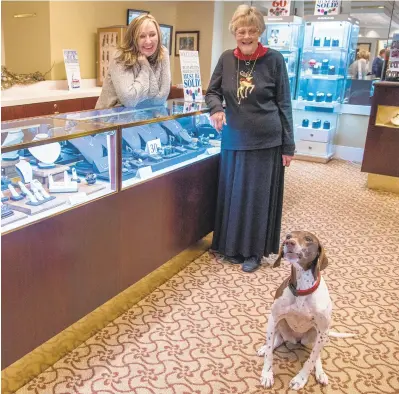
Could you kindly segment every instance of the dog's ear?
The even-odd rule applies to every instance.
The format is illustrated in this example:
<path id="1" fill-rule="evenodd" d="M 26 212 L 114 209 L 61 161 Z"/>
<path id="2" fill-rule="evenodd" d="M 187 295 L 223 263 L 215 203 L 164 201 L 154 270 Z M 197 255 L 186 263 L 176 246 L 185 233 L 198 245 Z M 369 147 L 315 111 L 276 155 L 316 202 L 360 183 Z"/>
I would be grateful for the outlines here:
<path id="1" fill-rule="evenodd" d="M 328 265 L 328 259 L 324 248 L 320 243 L 319 250 L 319 254 L 316 265 L 315 270 L 315 278 L 317 278 L 319 274 L 319 272 L 323 271 Z"/>
<path id="2" fill-rule="evenodd" d="M 283 256 L 283 245 L 281 245 L 279 251 L 278 256 L 276 260 L 273 265 L 273 268 L 279 267 L 281 265 L 281 261 Z"/>

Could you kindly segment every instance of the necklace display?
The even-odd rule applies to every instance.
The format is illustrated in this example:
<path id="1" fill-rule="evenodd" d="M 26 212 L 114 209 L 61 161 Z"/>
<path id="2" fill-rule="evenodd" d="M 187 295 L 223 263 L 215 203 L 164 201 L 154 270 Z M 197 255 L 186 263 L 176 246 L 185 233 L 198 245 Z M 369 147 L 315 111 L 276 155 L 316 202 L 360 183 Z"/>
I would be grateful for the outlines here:
<path id="1" fill-rule="evenodd" d="M 253 80 L 253 73 L 255 66 L 257 60 L 260 54 L 257 55 L 251 69 L 245 72 L 244 70 L 240 71 L 240 60 L 241 59 L 237 58 L 237 95 L 238 105 L 240 105 L 242 100 L 248 97 L 248 94 L 251 94 L 255 87 Z M 245 65 L 249 68 L 252 60 L 251 57 L 249 60 L 244 60 Z"/>

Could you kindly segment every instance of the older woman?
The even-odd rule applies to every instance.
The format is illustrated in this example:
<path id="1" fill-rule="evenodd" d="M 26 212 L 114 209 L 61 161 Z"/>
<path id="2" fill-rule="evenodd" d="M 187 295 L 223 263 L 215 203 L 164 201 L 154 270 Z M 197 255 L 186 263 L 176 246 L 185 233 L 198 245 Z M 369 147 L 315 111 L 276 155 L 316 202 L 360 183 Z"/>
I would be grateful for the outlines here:
<path id="1" fill-rule="evenodd" d="M 237 42 L 237 49 L 225 51 L 221 56 L 212 76 L 206 96 L 206 101 L 211 110 L 211 121 L 218 131 L 222 131 L 220 173 L 216 219 L 212 248 L 233 263 L 243 263 L 242 269 L 247 272 L 252 272 L 260 266 L 261 257 L 278 252 L 279 245 L 282 211 L 284 179 L 284 166 L 289 166 L 295 150 L 289 82 L 284 59 L 279 52 L 262 46 L 258 41 L 265 28 L 263 16 L 255 7 L 240 5 L 234 14 L 230 24 L 230 30 Z M 222 104 L 225 99 L 225 111 Z"/>
<path id="2" fill-rule="evenodd" d="M 169 94 L 171 82 L 171 77 L 168 50 L 161 46 L 161 34 L 159 26 L 154 17 L 150 15 L 143 15 L 134 19 L 130 24 L 119 48 L 111 62 L 108 73 L 105 79 L 102 91 L 96 105 L 98 109 L 121 105 L 128 107 L 142 107 L 161 104 L 166 100 Z"/>

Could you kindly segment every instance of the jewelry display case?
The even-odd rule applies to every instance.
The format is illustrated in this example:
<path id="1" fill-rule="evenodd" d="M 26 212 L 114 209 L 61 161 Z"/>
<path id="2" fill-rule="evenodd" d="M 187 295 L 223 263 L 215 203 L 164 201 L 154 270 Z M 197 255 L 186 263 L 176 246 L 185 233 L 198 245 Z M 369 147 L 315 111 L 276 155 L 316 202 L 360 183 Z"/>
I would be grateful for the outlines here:
<path id="1" fill-rule="evenodd" d="M 8 212 L 2 212 L 2 344 L 2 366 L 3 370 L 135 283 L 211 232 L 214 227 L 219 167 L 218 133 L 209 125 L 209 109 L 202 103 L 187 103 L 171 100 L 164 106 L 138 110 L 121 107 L 102 110 L 94 110 L 2 123 L 2 204 L 11 209 L 12 216 L 25 215 L 13 223 L 4 223 L 11 218 Z M 56 202 L 61 204 L 38 212 L 32 211 Z"/>
<path id="2" fill-rule="evenodd" d="M 121 128 L 121 185 L 123 189 L 168 172 L 216 154 L 220 153 L 220 136 L 210 124 L 209 115 L 204 112 L 209 110 L 202 104 L 173 101 L 164 106 L 160 106 L 143 109 L 134 109 L 121 107 L 83 112 L 79 114 L 60 115 L 60 119 L 77 119 L 81 121 L 98 123 Z"/>
<path id="3" fill-rule="evenodd" d="M 326 162 L 331 159 L 334 153 L 334 135 L 338 124 L 341 104 L 348 101 L 350 89 L 350 81 L 347 76 L 349 66 L 355 59 L 357 42 L 359 31 L 359 21 L 347 15 L 315 16 L 305 16 L 305 27 L 303 43 L 303 49 L 300 60 L 300 69 L 296 94 L 295 115 L 296 154 L 297 158 Z"/>
<path id="4" fill-rule="evenodd" d="M 1 142 L 2 151 L 1 160 L 1 209 L 2 213 L 1 228 L 2 233 L 17 229 L 33 222 L 59 213 L 77 205 L 102 197 L 115 192 L 117 183 L 116 174 L 116 131 L 114 127 L 94 122 L 90 124 L 76 121 L 47 118 L 42 117 L 2 123 Z"/>
<path id="5" fill-rule="evenodd" d="M 303 19 L 296 16 L 282 16 L 280 17 L 265 17 L 266 30 L 261 37 L 261 43 L 282 53 L 284 57 L 290 82 L 291 98 L 294 99 L 296 90 L 299 65 L 299 61 L 301 53 L 301 48 L 303 40 L 304 26 Z"/>

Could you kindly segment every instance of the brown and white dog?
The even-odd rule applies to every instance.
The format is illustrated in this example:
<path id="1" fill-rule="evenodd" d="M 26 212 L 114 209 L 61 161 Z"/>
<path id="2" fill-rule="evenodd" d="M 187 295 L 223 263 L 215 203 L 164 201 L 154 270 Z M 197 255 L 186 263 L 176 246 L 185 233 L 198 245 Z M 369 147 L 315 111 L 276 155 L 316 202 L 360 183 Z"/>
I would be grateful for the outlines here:
<path id="1" fill-rule="evenodd" d="M 261 378 L 261 384 L 268 388 L 272 386 L 274 382 L 272 367 L 273 363 L 273 351 L 286 341 L 293 343 L 300 343 L 304 345 L 314 344 L 310 356 L 299 373 L 290 382 L 290 389 L 300 390 L 306 384 L 310 374 L 315 370 L 315 377 L 320 384 L 327 385 L 329 380 L 322 367 L 321 358 L 321 351 L 328 340 L 329 336 L 344 338 L 355 336 L 351 334 L 342 334 L 330 332 L 329 328 L 331 323 L 332 303 L 326 284 L 320 273 L 329 264 L 323 247 L 315 235 L 309 232 L 301 231 L 295 231 L 288 234 L 281 247 L 278 258 L 272 267 L 279 267 L 282 258 L 291 263 L 291 276 L 285 280 L 276 292 L 267 327 L 266 344 L 258 350 L 258 356 L 264 356 L 264 365 Z"/>

